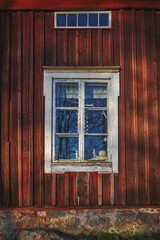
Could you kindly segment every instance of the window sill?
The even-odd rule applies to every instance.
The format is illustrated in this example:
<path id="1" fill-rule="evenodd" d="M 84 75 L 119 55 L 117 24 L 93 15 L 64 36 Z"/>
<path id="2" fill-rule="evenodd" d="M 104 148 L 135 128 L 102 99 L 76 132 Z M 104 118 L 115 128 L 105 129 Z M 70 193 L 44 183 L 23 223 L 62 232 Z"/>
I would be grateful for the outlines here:
<path id="1" fill-rule="evenodd" d="M 57 173 L 74 172 L 91 172 L 108 173 L 112 173 L 113 171 L 112 166 L 112 162 L 105 162 L 103 161 L 99 162 L 93 161 L 95 162 L 59 162 L 51 163 L 51 172 L 53 173 Z"/>

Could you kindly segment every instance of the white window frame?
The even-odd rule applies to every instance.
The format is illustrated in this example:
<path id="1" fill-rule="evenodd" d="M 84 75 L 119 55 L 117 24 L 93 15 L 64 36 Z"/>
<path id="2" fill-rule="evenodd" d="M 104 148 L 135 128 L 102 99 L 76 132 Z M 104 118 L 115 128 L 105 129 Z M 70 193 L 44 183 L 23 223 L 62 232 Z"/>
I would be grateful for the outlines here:
<path id="1" fill-rule="evenodd" d="M 72 11 L 74 12 L 70 11 L 66 11 L 68 12 L 55 12 L 54 15 L 54 28 L 75 28 L 73 29 L 78 28 L 78 29 L 81 28 L 85 28 L 83 29 L 88 28 L 86 29 L 91 28 L 111 28 L 111 21 L 112 17 L 111 15 L 111 11 Z M 107 26 L 99 26 L 99 14 L 100 14 L 103 13 L 109 14 L 109 25 Z M 67 26 L 67 15 L 70 14 L 77 14 L 77 26 Z M 57 17 L 56 19 L 57 14 L 66 14 L 66 26 L 57 26 L 57 20 L 56 22 Z M 87 14 L 87 26 L 78 26 L 78 14 Z M 98 26 L 89 26 L 89 14 L 98 14 Z"/>
<path id="2" fill-rule="evenodd" d="M 45 173 L 49 173 L 80 172 L 87 172 L 114 173 L 118 173 L 118 98 L 120 94 L 120 73 L 119 75 L 120 67 L 44 67 L 44 85 L 45 107 Z M 54 105 L 53 92 L 54 83 L 53 78 L 60 81 L 69 79 L 72 80 L 79 81 L 88 79 L 90 81 L 109 82 L 108 95 L 108 115 L 107 113 L 108 120 L 108 143 L 107 147 L 110 154 L 110 158 L 102 162 L 98 161 L 88 162 L 81 159 L 78 161 L 67 161 L 63 162 L 57 161 L 52 161 L 53 151 L 53 125 L 54 127 L 53 118 L 53 103 Z"/>

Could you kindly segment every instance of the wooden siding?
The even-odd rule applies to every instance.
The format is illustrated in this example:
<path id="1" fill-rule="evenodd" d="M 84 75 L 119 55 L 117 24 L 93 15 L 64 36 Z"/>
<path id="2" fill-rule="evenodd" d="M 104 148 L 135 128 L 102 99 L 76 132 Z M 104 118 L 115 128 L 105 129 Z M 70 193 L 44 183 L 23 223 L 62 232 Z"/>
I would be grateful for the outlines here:
<path id="1" fill-rule="evenodd" d="M 160 129 L 159 124 L 160 114 L 159 110 L 160 100 L 160 32 L 159 24 L 160 20 L 160 12 L 153 10 L 112 10 L 112 29 L 73 30 L 53 29 L 54 13 L 41 11 L 37 12 L 28 11 L 0 12 L 0 51 L 1 59 L 0 63 L 1 109 L 0 121 L 1 127 L 0 203 L 1 207 L 16 206 L 79 206 L 142 205 L 160 205 L 160 193 L 159 189 L 160 183 Z M 43 96 L 43 74 L 42 65 L 51 66 L 121 66 L 120 79 L 119 116 L 119 173 L 115 174 L 81 173 L 49 174 L 44 174 L 44 104 L 45 100 Z"/>

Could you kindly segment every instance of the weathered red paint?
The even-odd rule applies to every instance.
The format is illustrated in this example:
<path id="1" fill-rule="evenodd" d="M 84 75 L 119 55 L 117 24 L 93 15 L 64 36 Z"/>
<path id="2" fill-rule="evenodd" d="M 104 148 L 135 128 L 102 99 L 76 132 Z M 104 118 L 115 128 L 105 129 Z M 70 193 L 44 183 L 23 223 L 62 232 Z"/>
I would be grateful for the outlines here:
<path id="1" fill-rule="evenodd" d="M 160 181 L 159 174 L 159 132 L 158 117 L 160 113 L 157 109 L 160 103 L 159 82 L 160 71 L 158 67 L 160 60 L 160 52 L 159 48 L 160 32 L 158 25 L 160 18 L 160 11 L 150 10 L 122 10 L 112 10 L 112 29 L 72 29 L 58 30 L 53 28 L 54 11 L 13 11 L 1 12 L 0 31 L 1 56 L 0 69 L 2 73 L 1 84 L 1 172 L 0 180 L 1 184 L 1 206 L 21 205 L 26 206 L 43 206 L 44 199 L 46 206 L 70 207 L 78 204 L 82 206 L 121 205 L 131 204 L 136 205 L 160 205 L 159 185 Z M 95 173 L 44 174 L 43 168 L 44 146 L 44 119 L 43 74 L 41 69 L 43 65 L 54 66 L 109 66 L 121 65 L 120 80 L 121 85 L 119 103 L 119 173 L 106 175 Z M 19 182 L 21 178 L 20 166 L 22 165 L 22 186 Z M 18 173 L 16 164 L 19 160 Z M 13 110 L 9 112 L 9 104 Z M 10 135 L 10 143 L 8 138 Z"/>
<path id="2" fill-rule="evenodd" d="M 97 8 L 101 9 L 105 9 L 130 8 L 134 7 L 137 8 L 160 8 L 160 1 L 142 0 L 138 1 L 138 0 L 134 1 L 134 0 L 130 1 L 126 0 L 114 0 L 110 1 L 100 0 L 99 1 L 95 0 L 76 0 L 78 1 L 68 0 L 63 1 L 55 0 L 41 0 L 43 1 L 35 0 L 25 0 L 27 1 L 21 0 L 0 0 L 0 8 L 5 9 L 50 9 L 55 10 L 60 9 L 62 10 L 67 8 L 70 9 L 76 8 L 79 9 L 97 9 Z"/>

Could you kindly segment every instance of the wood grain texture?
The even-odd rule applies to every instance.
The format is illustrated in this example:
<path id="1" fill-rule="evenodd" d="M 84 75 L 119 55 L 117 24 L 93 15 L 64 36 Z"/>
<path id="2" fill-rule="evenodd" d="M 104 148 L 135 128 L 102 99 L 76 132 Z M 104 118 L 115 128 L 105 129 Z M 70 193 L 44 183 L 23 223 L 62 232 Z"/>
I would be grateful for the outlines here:
<path id="1" fill-rule="evenodd" d="M 69 175 L 69 205 L 71 206 L 75 206 L 76 204 L 76 174 L 75 172 L 71 172 Z"/>
<path id="2" fill-rule="evenodd" d="M 45 199 L 45 206 L 69 206 L 134 205 L 160 205 L 160 199 L 159 185 L 160 181 L 160 156 L 159 143 L 160 129 L 159 125 L 160 83 L 160 72 L 159 68 L 160 60 L 160 52 L 159 48 L 160 36 L 159 24 L 160 16 L 159 11 L 151 10 L 112 10 L 112 29 L 64 29 L 53 29 L 54 19 L 54 11 L 49 11 L 1 12 L 1 36 L 0 40 L 1 48 L 1 62 L 0 66 L 1 74 L 1 173 L 0 181 L 1 185 L 1 206 L 42 206 Z M 48 175 L 44 174 L 44 108 L 43 85 L 42 65 L 55 66 L 121 66 L 120 77 L 119 120 L 119 172 L 115 174 L 81 173 L 69 173 L 57 175 L 53 174 Z"/>
<path id="3" fill-rule="evenodd" d="M 77 194 L 76 194 L 77 196 L 77 205 L 84 206 L 90 205 L 89 204 L 89 173 L 77 173 L 76 178 L 77 176 L 77 192 L 76 190 Z"/>
<path id="4" fill-rule="evenodd" d="M 70 30 L 68 33 L 68 56 L 67 54 L 68 60 L 68 65 L 71 66 L 78 66 L 79 62 L 79 31 L 77 30 Z"/>
<path id="5" fill-rule="evenodd" d="M 29 206 L 34 203 L 33 202 L 33 193 L 32 195 L 33 187 L 33 13 L 31 12 L 27 12 L 22 14 L 22 31 L 23 57 L 23 61 L 22 59 L 23 67 L 23 83 L 22 81 L 23 89 L 22 107 L 23 111 L 23 147 L 22 151 L 23 161 L 23 205 L 25 206 Z"/>
<path id="6" fill-rule="evenodd" d="M 150 200 L 152 205 L 158 204 L 159 200 L 158 202 L 159 197 L 157 195 L 158 190 L 159 186 L 158 181 L 158 172 L 159 150 L 159 138 L 158 134 L 159 132 L 157 130 L 159 125 L 158 120 L 158 101 L 157 80 L 157 55 L 155 45 L 156 47 L 156 32 L 155 17 L 155 13 L 156 12 L 152 11 L 146 13 L 146 19 L 147 35 L 148 39 L 147 44 L 148 49 L 147 50 L 147 64 L 150 63 L 150 69 L 147 70 L 151 72 L 148 72 L 148 102 L 149 124 L 149 158 L 150 180 Z M 150 21 L 148 21 L 147 17 L 149 17 L 150 15 Z"/>
<path id="7" fill-rule="evenodd" d="M 59 206 L 68 206 L 69 202 L 69 174 L 67 173 L 63 174 L 57 174 L 57 190 L 56 194 L 57 198 L 56 205 Z"/>
<path id="8" fill-rule="evenodd" d="M 19 194 L 18 173 L 18 144 L 22 145 L 21 144 L 21 143 L 22 142 L 18 143 L 18 78 L 22 77 L 19 73 L 21 70 L 19 66 L 19 61 L 21 61 L 21 57 L 20 59 L 18 52 L 20 47 L 21 49 L 21 45 L 19 46 L 19 38 L 18 40 L 19 35 L 17 30 L 17 26 L 20 24 L 19 19 L 19 14 L 16 12 L 11 14 L 11 64 L 11 76 L 10 97 L 10 158 L 11 180 L 11 205 L 14 206 L 18 206 L 19 204 Z M 14 193 L 16 192 L 17 194 Z"/>
<path id="9" fill-rule="evenodd" d="M 102 33 L 102 39 L 103 45 L 102 50 L 103 48 L 102 53 L 102 58 L 103 66 L 109 66 L 113 65 L 113 30 L 111 29 L 104 29 Z"/>
<path id="10" fill-rule="evenodd" d="M 102 64 L 102 30 L 92 30 L 91 33 L 91 65 L 94 66 L 101 66 Z"/>
<path id="11" fill-rule="evenodd" d="M 160 20 L 160 12 L 158 11 L 154 14 L 156 14 L 156 46 L 157 62 L 157 82 L 158 98 L 158 107 L 160 108 L 160 67 L 159 69 L 160 63 L 160 50 L 159 46 L 160 40 L 160 28 L 158 26 L 157 22 L 159 22 Z M 158 184 L 160 187 L 160 161 L 158 161 L 157 168 L 157 176 Z M 160 123 L 159 125 L 159 129 L 158 134 L 159 138 L 158 140 L 160 145 Z M 160 201 L 160 194 L 158 190 L 158 205 Z M 159 149 L 159 159 L 160 157 L 160 147 Z M 160 118 L 160 110 L 159 111 L 159 120 Z"/>
<path id="12" fill-rule="evenodd" d="M 125 34 L 125 80 L 126 108 L 126 165 L 126 176 L 127 198 L 127 204 L 131 205 L 138 204 L 138 152 L 137 129 L 137 89 L 136 66 L 136 60 L 135 56 L 136 51 L 135 32 L 135 11 L 124 11 L 125 30 L 124 28 Z"/>
<path id="13" fill-rule="evenodd" d="M 146 205 L 144 204 L 149 204 L 149 155 L 148 128 L 148 124 L 147 93 L 147 83 L 146 78 L 147 80 L 146 70 L 147 66 L 146 65 L 146 54 L 145 33 L 145 16 L 144 11 L 137 11 L 136 16 L 136 26 L 137 26 L 136 30 L 137 46 L 137 65 L 138 95 L 138 99 L 137 104 L 138 102 L 138 137 L 139 167 L 138 165 L 139 171 L 139 204 Z"/>
<path id="14" fill-rule="evenodd" d="M 119 108 L 119 163 L 118 161 L 119 169 L 119 173 L 115 174 L 114 183 L 115 181 L 114 188 L 114 196 L 115 205 L 125 205 L 126 203 L 126 197 L 125 176 L 125 97 L 124 86 L 125 88 L 124 81 L 124 23 L 123 10 L 119 11 L 113 11 L 112 15 L 112 19 L 114 31 L 114 65 L 119 65 L 121 66 L 120 79 L 120 87 Z"/>
<path id="15" fill-rule="evenodd" d="M 103 174 L 102 187 L 103 185 L 102 189 L 103 193 L 103 198 L 102 202 L 103 206 L 111 205 L 111 183 L 112 179 L 111 178 L 111 174 Z"/>
<path id="16" fill-rule="evenodd" d="M 79 65 L 82 66 L 89 66 L 91 62 L 91 31 L 89 30 L 80 30 L 79 33 Z"/>
<path id="17" fill-rule="evenodd" d="M 45 192 L 44 190 L 45 196 L 44 194 L 45 202 L 45 206 L 52 206 L 52 174 L 45 174 Z"/>
<path id="18" fill-rule="evenodd" d="M 90 177 L 89 192 L 89 205 L 94 206 L 98 205 L 98 174 L 97 172 L 93 173 L 95 172 L 91 173 L 90 172 Z"/>
<path id="19" fill-rule="evenodd" d="M 10 98 L 9 94 L 10 84 L 10 35 L 10 14 L 7 12 L 1 14 L 1 47 L 2 45 L 1 52 L 1 202 L 2 206 L 9 206 L 10 202 L 10 162 L 9 158 L 10 154 L 9 149 L 9 102 Z"/>
<path id="20" fill-rule="evenodd" d="M 46 12 L 45 15 L 45 50 L 44 54 L 45 54 L 44 64 L 47 66 L 55 66 L 56 64 L 56 30 L 53 29 L 54 23 L 54 13 L 52 12 Z"/>
<path id="21" fill-rule="evenodd" d="M 68 53 L 67 42 L 68 40 L 67 35 L 68 31 L 66 30 L 58 30 L 56 36 L 57 34 L 56 41 L 56 50 L 57 62 L 57 66 L 67 66 L 67 51 Z"/>
<path id="22" fill-rule="evenodd" d="M 43 128 L 43 77 L 41 69 L 44 64 L 44 13 L 42 12 L 36 12 L 34 15 L 34 57 L 35 55 L 34 62 L 34 106 L 36 106 L 34 109 L 34 205 L 38 206 L 42 206 L 43 204 L 43 170 L 43 162 L 42 164 L 43 154 L 42 130 Z"/>

